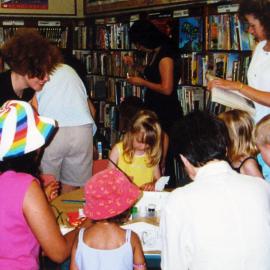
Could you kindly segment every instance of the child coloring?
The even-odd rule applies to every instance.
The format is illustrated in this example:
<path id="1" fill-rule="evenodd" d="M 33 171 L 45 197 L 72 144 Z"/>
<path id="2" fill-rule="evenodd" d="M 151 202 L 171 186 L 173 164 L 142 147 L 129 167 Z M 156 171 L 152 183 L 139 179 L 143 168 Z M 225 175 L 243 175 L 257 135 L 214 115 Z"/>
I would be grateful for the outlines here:
<path id="1" fill-rule="evenodd" d="M 85 194 L 86 202 L 84 210 L 85 214 L 93 223 L 87 228 L 80 230 L 78 238 L 73 246 L 70 270 L 77 270 L 96 269 L 109 270 L 113 269 L 116 270 L 145 270 L 146 268 L 144 256 L 139 237 L 135 233 L 130 230 L 125 230 L 120 227 L 120 223 L 127 221 L 131 208 L 140 196 L 141 192 L 137 186 L 130 182 L 128 178 L 123 173 L 116 169 L 106 169 L 94 175 L 87 183 L 85 187 Z"/>
<path id="2" fill-rule="evenodd" d="M 161 173 L 160 172 L 159 164 L 162 152 L 161 147 L 161 129 L 156 115 L 154 112 L 146 110 L 140 110 L 134 117 L 127 131 L 123 136 L 123 140 L 116 144 L 112 149 L 109 158 L 113 161 L 109 164 L 109 168 L 113 168 L 115 163 L 118 167 L 128 175 L 133 182 L 143 190 L 148 191 L 153 191 L 155 186 L 155 181 L 160 178 Z"/>
<path id="3" fill-rule="evenodd" d="M 254 125 L 253 120 L 247 112 L 235 109 L 219 114 L 218 118 L 224 122 L 227 127 L 229 136 L 228 159 L 233 169 L 240 173 L 253 176 L 263 177 L 259 168 L 257 161 L 256 162 L 257 149 L 253 139 L 253 133 Z"/>

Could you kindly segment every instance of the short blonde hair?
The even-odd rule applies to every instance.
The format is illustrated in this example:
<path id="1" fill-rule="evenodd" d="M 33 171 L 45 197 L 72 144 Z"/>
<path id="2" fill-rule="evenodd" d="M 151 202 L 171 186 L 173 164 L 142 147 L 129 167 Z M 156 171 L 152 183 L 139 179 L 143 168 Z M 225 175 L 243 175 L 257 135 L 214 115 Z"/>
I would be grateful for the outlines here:
<path id="1" fill-rule="evenodd" d="M 265 116 L 256 124 L 254 131 L 254 140 L 257 145 L 261 145 L 270 144 L 270 114 L 269 114 Z"/>
<path id="2" fill-rule="evenodd" d="M 126 162 L 131 163 L 133 159 L 135 151 L 133 147 L 133 142 L 135 137 L 137 137 L 139 142 L 144 143 L 148 146 L 145 151 L 147 156 L 146 162 L 148 167 L 156 166 L 160 162 L 162 150 L 161 149 L 161 135 L 162 131 L 157 117 L 155 113 L 149 110 L 141 110 L 134 116 L 128 129 L 123 138 L 123 155 Z"/>
<path id="3" fill-rule="evenodd" d="M 249 113 L 239 110 L 233 110 L 227 111 L 218 115 L 218 118 L 224 122 L 227 127 L 229 135 L 229 140 L 228 157 L 231 162 L 237 161 L 241 158 L 245 156 L 255 156 L 258 152 L 257 148 L 254 142 L 253 137 L 254 123 L 252 118 Z"/>

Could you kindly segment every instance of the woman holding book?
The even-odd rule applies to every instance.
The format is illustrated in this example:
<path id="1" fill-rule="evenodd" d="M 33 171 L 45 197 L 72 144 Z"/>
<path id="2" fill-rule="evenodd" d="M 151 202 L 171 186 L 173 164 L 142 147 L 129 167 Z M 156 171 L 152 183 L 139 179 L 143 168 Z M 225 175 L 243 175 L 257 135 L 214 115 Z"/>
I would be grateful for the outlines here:
<path id="1" fill-rule="evenodd" d="M 249 25 L 249 31 L 258 42 L 251 61 L 248 71 L 248 85 L 242 83 L 238 81 L 229 81 L 221 79 L 215 79 L 208 83 L 208 89 L 215 87 L 231 90 L 235 90 L 247 97 L 255 102 L 256 111 L 255 118 L 255 122 L 257 122 L 264 116 L 270 113 L 270 36 L 270 0 L 250 0 L 252 1 L 241 0 L 239 11 L 240 15 L 248 21 Z"/>

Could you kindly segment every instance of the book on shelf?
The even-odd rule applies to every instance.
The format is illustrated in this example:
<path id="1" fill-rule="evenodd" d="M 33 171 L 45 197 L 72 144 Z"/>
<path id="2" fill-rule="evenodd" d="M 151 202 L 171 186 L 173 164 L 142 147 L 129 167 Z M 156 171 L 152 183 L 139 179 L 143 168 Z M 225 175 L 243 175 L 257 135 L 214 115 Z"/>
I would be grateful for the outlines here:
<path id="1" fill-rule="evenodd" d="M 244 96 L 238 92 L 233 90 L 224 89 L 216 87 L 213 87 L 211 91 L 211 102 L 215 102 L 231 108 L 233 109 L 237 109 L 242 110 L 247 112 L 251 115 L 254 116 L 256 111 L 254 102 L 248 98 Z M 209 81 L 210 81 L 217 78 L 208 74 L 207 73 L 207 77 Z"/>
<path id="2" fill-rule="evenodd" d="M 180 18 L 179 19 L 179 48 L 184 50 L 185 51 L 201 52 L 202 50 L 202 41 L 203 37 L 202 18 L 200 17 L 182 17 Z"/>

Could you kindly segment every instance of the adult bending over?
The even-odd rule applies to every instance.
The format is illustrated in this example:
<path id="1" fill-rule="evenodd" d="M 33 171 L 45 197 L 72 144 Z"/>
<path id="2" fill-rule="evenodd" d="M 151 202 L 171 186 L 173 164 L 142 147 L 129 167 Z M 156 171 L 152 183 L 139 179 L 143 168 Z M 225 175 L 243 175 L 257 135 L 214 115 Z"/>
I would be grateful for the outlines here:
<path id="1" fill-rule="evenodd" d="M 176 152 L 180 155 L 186 171 L 193 182 L 181 188 L 177 188 L 170 194 L 161 218 L 162 250 L 161 266 L 163 270 L 252 270 L 256 269 L 265 270 L 269 269 L 270 263 L 270 185 L 261 178 L 240 174 L 233 170 L 226 160 L 228 135 L 224 122 L 204 112 L 195 112 L 188 115 L 176 126 L 173 140 Z"/>
<path id="2" fill-rule="evenodd" d="M 13 37 L 6 42 L 1 49 L 3 60 L 9 65 L 10 70 L 0 73 L 0 106 L 8 100 L 12 99 L 28 101 L 33 97 L 35 91 L 40 91 L 49 79 L 49 74 L 53 71 L 55 67 L 61 60 L 61 55 L 59 51 L 55 46 L 51 45 L 49 41 L 41 36 L 36 30 L 23 28 L 18 30 Z"/>
<path id="3" fill-rule="evenodd" d="M 240 4 L 239 13 L 249 22 L 249 31 L 259 43 L 257 45 L 253 54 L 251 62 L 248 71 L 248 86 L 238 81 L 230 81 L 219 79 L 209 82 L 208 86 L 209 90 L 213 87 L 219 87 L 225 89 L 230 89 L 239 91 L 242 94 L 246 96 L 255 102 L 256 109 L 255 122 L 257 122 L 264 116 L 270 113 L 270 36 L 270 0 L 251 0 L 249 1 L 243 0 Z"/>
<path id="4" fill-rule="evenodd" d="M 51 75 L 49 80 L 41 91 L 36 94 L 37 105 L 39 114 L 56 120 L 59 128 L 53 139 L 45 150 L 41 160 L 41 170 L 43 174 L 53 174 L 61 183 L 61 192 L 64 193 L 68 192 L 84 185 L 87 180 L 91 177 L 92 173 L 93 149 L 93 135 L 96 129 L 95 124 L 90 112 L 88 104 L 88 98 L 84 84 L 74 69 L 65 64 L 59 64 Z"/>

